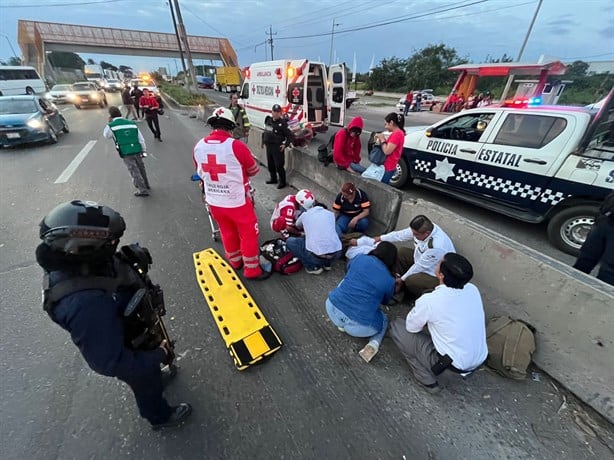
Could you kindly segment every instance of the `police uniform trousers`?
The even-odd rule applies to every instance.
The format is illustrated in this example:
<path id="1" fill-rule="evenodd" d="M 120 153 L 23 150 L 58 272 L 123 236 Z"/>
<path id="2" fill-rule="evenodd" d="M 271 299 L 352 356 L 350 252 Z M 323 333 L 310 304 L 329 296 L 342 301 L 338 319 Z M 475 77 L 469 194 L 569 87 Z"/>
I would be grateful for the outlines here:
<path id="1" fill-rule="evenodd" d="M 227 259 L 232 267 L 236 269 L 243 267 L 245 278 L 254 278 L 263 274 L 259 264 L 259 255 L 260 251 L 258 239 L 259 235 L 258 222 L 253 202 L 249 199 L 246 199 L 246 203 L 240 207 L 232 208 L 227 208 L 215 206 L 210 206 L 210 211 L 212 216 L 218 223 L 222 241 Z"/>
<path id="2" fill-rule="evenodd" d="M 163 395 L 163 385 L 161 372 L 159 371 L 146 376 L 140 375 L 117 376 L 118 379 L 128 384 L 133 391 L 140 415 L 152 424 L 158 424 L 166 422 L 169 418 L 172 412 L 172 408 L 167 402 Z"/>
<path id="3" fill-rule="evenodd" d="M 405 319 L 398 318 L 390 323 L 389 334 L 393 341 L 408 363 L 417 381 L 424 385 L 431 385 L 437 382 L 436 378 L 431 369 L 439 360 L 439 356 L 437 352 L 430 336 L 425 332 L 411 333 L 407 331 L 406 326 Z"/>
<path id="4" fill-rule="evenodd" d="M 281 150 L 281 144 L 274 144 L 266 143 L 267 165 L 271 180 L 278 180 L 280 184 L 286 185 L 285 156 L 285 149 Z"/>
<path id="5" fill-rule="evenodd" d="M 416 273 L 407 277 L 404 282 L 406 290 L 415 300 L 425 293 L 430 292 L 435 289 L 435 287 L 439 285 L 439 281 L 436 277 L 426 273 Z M 396 272 L 402 275 L 414 264 L 413 249 L 414 248 L 402 247 L 398 249 L 397 257 Z"/>
<path id="6" fill-rule="evenodd" d="M 134 186 L 138 189 L 139 192 L 146 192 L 150 188 L 144 163 L 142 158 L 140 154 L 134 154 L 122 158 L 126 166 L 133 181 Z"/>

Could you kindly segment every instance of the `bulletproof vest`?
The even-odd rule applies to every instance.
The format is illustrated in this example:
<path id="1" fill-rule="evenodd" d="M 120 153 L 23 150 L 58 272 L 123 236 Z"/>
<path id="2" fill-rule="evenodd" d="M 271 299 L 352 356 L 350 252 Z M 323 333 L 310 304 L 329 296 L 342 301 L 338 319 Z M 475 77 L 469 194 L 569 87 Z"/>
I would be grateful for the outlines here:
<path id="1" fill-rule="evenodd" d="M 88 276 L 78 275 L 50 285 L 49 273 L 45 272 L 43 283 L 43 309 L 50 314 L 55 306 L 60 300 L 69 295 L 86 290 L 91 290 L 95 289 L 104 291 L 110 295 L 123 288 L 130 289 L 135 291 L 140 288 L 146 285 L 130 265 L 124 261 L 116 254 L 113 259 L 114 271 L 117 276 Z"/>

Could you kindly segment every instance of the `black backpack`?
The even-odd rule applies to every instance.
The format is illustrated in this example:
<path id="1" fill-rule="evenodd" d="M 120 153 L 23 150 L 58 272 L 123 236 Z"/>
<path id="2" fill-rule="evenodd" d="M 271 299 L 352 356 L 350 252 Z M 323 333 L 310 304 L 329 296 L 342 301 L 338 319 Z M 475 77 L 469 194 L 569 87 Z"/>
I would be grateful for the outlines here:
<path id="1" fill-rule="evenodd" d="M 333 162 L 333 156 L 332 149 L 334 145 L 334 141 L 335 135 L 331 135 L 331 136 L 327 144 L 320 145 L 318 148 L 318 161 L 324 163 L 325 168 L 328 165 Z"/>

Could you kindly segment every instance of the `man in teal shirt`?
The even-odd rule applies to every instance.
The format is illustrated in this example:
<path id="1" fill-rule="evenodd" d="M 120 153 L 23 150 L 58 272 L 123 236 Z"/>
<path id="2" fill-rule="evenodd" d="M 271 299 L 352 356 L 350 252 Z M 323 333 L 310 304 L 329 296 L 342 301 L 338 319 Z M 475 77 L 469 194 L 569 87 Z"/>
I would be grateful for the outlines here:
<path id="1" fill-rule="evenodd" d="M 120 109 L 112 105 L 109 109 L 109 123 L 105 127 L 103 132 L 104 138 L 113 139 L 117 150 L 126 165 L 133 180 L 134 185 L 138 190 L 133 194 L 140 197 L 149 196 L 150 188 L 144 164 L 142 157 L 146 156 L 146 145 L 143 137 L 135 122 L 121 117 Z"/>

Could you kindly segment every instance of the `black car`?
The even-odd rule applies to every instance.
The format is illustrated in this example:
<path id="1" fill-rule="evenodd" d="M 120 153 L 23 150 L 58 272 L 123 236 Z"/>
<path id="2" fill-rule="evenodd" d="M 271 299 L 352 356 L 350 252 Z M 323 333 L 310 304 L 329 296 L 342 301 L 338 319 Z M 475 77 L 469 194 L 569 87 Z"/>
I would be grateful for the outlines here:
<path id="1" fill-rule="evenodd" d="M 22 96 L 8 96 L 0 97 L 0 147 L 13 146 L 33 142 L 46 141 L 50 143 L 56 143 L 60 132 L 68 133 L 69 129 L 66 120 L 54 104 L 37 95 L 26 95 Z"/>

